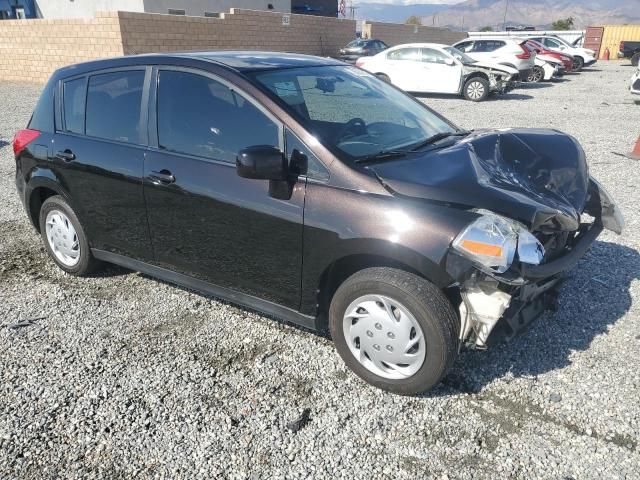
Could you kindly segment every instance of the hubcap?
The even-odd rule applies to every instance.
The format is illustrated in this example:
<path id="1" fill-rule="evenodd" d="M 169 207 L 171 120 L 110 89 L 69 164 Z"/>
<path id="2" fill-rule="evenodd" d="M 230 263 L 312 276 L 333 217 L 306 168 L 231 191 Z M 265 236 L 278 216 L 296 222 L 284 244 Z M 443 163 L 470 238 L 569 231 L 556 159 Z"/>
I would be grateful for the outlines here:
<path id="1" fill-rule="evenodd" d="M 49 245 L 56 258 L 64 265 L 68 267 L 72 267 L 76 265 L 80 258 L 80 248 L 77 234 L 69 218 L 62 212 L 58 210 L 52 210 L 47 214 L 46 221 L 46 234 Z"/>
<path id="2" fill-rule="evenodd" d="M 478 82 L 472 82 L 468 85 L 467 90 L 468 96 L 473 99 L 478 99 L 482 97 L 484 93 L 484 87 L 482 83 Z"/>
<path id="3" fill-rule="evenodd" d="M 421 367 L 424 362 L 426 353 L 426 345 L 422 329 L 412 314 L 400 303 L 388 297 L 377 295 L 368 295 L 357 298 L 349 305 L 343 318 L 343 330 L 346 341 L 352 354 L 366 369 L 375 374 L 388 379 L 405 379 L 415 374 Z"/>
<path id="4" fill-rule="evenodd" d="M 534 82 L 538 82 L 542 79 L 543 73 L 540 69 L 534 69 L 531 75 L 531 79 L 530 81 Z"/>

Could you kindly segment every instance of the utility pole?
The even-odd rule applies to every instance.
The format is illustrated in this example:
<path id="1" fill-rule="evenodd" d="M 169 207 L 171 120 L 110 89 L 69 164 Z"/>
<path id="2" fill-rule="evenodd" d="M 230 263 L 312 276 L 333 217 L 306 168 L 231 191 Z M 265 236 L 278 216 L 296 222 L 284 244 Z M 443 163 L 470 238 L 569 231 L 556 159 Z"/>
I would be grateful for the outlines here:
<path id="1" fill-rule="evenodd" d="M 506 0 L 505 3 L 505 7 L 503 19 L 503 30 L 506 30 L 506 18 L 508 9 L 509 1 L 510 0 Z"/>

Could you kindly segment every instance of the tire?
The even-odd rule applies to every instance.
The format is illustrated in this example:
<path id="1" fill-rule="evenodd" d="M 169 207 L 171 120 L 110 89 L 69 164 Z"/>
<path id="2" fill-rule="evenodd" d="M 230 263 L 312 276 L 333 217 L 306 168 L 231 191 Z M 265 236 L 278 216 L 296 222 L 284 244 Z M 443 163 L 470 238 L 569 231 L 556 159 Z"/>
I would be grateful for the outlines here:
<path id="1" fill-rule="evenodd" d="M 478 102 L 485 100 L 489 94 L 489 81 L 481 77 L 472 77 L 466 81 L 463 90 L 463 94 L 466 99 L 471 101 Z"/>
<path id="2" fill-rule="evenodd" d="M 544 80 L 544 75 L 545 73 L 543 68 L 537 65 L 531 69 L 531 70 L 527 79 L 527 82 L 536 83 L 538 83 Z"/>
<path id="3" fill-rule="evenodd" d="M 357 272 L 341 284 L 332 299 L 329 311 L 329 326 L 336 349 L 347 366 L 362 379 L 374 386 L 393 393 L 404 395 L 414 395 L 428 390 L 440 382 L 457 358 L 459 322 L 451 304 L 441 291 L 430 282 L 416 275 L 392 268 L 369 268 Z M 388 354 L 402 357 L 401 362 L 387 363 Z M 405 364 L 405 358 L 416 359 L 412 364 Z M 377 371 L 377 364 L 382 365 L 387 371 Z M 412 341 L 415 345 L 400 354 Z M 354 312 L 360 318 L 354 318 L 349 314 Z M 365 305 L 371 312 L 358 306 Z M 392 318 L 390 312 L 399 317 Z M 365 332 L 360 338 L 359 331 Z M 422 342 L 418 335 L 422 332 Z M 392 308 L 383 308 L 388 304 Z M 408 325 L 417 325 L 409 329 Z M 375 355 L 369 358 L 369 352 Z M 377 347 L 377 354 L 373 349 Z"/>
<path id="4" fill-rule="evenodd" d="M 575 56 L 573 62 L 573 70 L 576 71 L 581 71 L 584 66 L 584 60 L 583 58 L 579 56 Z"/>
<path id="5" fill-rule="evenodd" d="M 631 57 L 631 62 L 632 66 L 637 67 L 640 63 L 640 52 L 636 53 Z"/>
<path id="6" fill-rule="evenodd" d="M 61 196 L 56 195 L 48 198 L 42 205 L 39 216 L 40 231 L 46 250 L 55 263 L 64 271 L 75 276 L 83 276 L 96 270 L 101 264 L 91 253 L 87 238 L 75 212 Z M 75 252 L 67 256 L 64 252 Z M 64 243 L 59 250 L 56 244 L 60 245 Z M 49 217 L 49 228 L 46 222 Z"/>
<path id="7" fill-rule="evenodd" d="M 383 73 L 377 73 L 376 76 L 380 79 L 388 83 L 391 83 L 390 77 Z"/>

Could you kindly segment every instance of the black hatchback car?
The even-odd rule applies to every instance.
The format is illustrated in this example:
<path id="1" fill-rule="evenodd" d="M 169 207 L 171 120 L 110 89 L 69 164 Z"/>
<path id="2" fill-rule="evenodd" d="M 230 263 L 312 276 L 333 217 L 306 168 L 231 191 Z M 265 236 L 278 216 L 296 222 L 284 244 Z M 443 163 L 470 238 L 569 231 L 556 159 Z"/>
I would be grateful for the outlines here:
<path id="1" fill-rule="evenodd" d="M 355 63 L 358 58 L 362 57 L 375 55 L 389 48 L 390 47 L 381 40 L 373 39 L 355 39 L 339 50 L 339 58 L 344 61 L 350 63 Z"/>
<path id="2" fill-rule="evenodd" d="M 329 330 L 341 357 L 359 376 L 379 387 L 402 394 L 421 392 L 437 384 L 454 361 L 462 344 L 484 349 L 494 339 L 515 334 L 547 307 L 563 272 L 575 264 L 604 227 L 620 233 L 623 219 L 609 194 L 588 174 L 584 151 L 574 139 L 557 131 L 528 129 L 463 131 L 404 92 L 368 73 L 335 60 L 298 55 L 249 52 L 224 52 L 134 56 L 83 63 L 58 70 L 46 85 L 27 128 L 16 133 L 14 144 L 17 191 L 52 260 L 65 272 L 82 276 L 107 261 L 224 299 L 315 330 Z"/>

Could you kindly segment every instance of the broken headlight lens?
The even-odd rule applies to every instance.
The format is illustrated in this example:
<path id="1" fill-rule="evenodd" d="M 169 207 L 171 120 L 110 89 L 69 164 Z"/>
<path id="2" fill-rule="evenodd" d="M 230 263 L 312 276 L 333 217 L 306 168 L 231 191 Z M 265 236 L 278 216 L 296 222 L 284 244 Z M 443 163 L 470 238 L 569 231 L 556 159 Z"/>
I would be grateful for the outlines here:
<path id="1" fill-rule="evenodd" d="M 485 210 L 476 210 L 481 216 L 466 227 L 454 240 L 452 246 L 457 251 L 479 265 L 497 273 L 503 273 L 511 266 L 517 250 L 521 262 L 538 265 L 544 257 L 544 248 L 536 238 L 520 223 Z"/>

